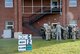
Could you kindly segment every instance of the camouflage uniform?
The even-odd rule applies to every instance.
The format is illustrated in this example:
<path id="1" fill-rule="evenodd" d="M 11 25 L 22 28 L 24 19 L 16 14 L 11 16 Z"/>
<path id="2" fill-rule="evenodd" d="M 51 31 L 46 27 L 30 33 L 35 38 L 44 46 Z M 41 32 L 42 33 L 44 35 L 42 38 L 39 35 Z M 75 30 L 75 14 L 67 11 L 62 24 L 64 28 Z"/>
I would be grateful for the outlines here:
<path id="1" fill-rule="evenodd" d="M 56 27 L 56 31 L 57 37 L 56 35 L 56 40 L 61 40 L 62 39 L 61 36 L 61 27 L 63 30 L 63 27 L 58 23 Z"/>
<path id="2" fill-rule="evenodd" d="M 72 31 L 73 37 L 72 35 L 73 40 L 76 40 L 76 27 L 74 26 L 72 30 Z"/>
<path id="3" fill-rule="evenodd" d="M 51 30 L 52 36 L 53 39 L 56 35 L 55 36 L 56 32 L 56 28 L 52 28 Z"/>
<path id="4" fill-rule="evenodd" d="M 46 35 L 46 40 L 50 40 L 51 28 L 50 26 L 47 26 L 45 33 Z"/>

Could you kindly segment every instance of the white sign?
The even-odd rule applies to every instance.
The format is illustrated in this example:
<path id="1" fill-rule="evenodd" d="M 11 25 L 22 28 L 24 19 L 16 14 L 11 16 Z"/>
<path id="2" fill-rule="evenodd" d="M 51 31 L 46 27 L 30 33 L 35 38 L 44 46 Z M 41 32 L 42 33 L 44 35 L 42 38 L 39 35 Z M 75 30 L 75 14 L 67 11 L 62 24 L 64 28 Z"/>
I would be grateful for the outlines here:
<path id="1" fill-rule="evenodd" d="M 32 45 L 32 40 L 27 40 L 27 45 Z"/>
<path id="2" fill-rule="evenodd" d="M 21 34 L 23 35 L 19 35 L 18 39 L 29 39 L 27 37 L 29 36 L 25 34 Z"/>
<path id="3" fill-rule="evenodd" d="M 26 41 L 27 40 L 22 39 L 18 40 L 18 45 L 26 45 Z"/>
<path id="4" fill-rule="evenodd" d="M 7 29 L 3 31 L 3 38 L 11 38 L 11 29 Z"/>
<path id="5" fill-rule="evenodd" d="M 18 46 L 18 51 L 26 51 L 26 45 L 21 45 L 23 46 Z"/>
<path id="6" fill-rule="evenodd" d="M 18 51 L 21 51 L 32 50 L 32 35 L 30 34 L 21 34 L 23 35 L 19 35 L 18 38 Z"/>

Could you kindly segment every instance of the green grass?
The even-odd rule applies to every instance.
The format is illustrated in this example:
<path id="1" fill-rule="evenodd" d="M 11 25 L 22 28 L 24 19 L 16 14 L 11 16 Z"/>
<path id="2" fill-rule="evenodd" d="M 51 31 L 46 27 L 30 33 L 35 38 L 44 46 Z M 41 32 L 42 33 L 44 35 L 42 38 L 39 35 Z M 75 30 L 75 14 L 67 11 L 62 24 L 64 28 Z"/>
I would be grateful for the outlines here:
<path id="1" fill-rule="evenodd" d="M 0 39 L 0 54 L 80 54 L 80 40 L 72 41 L 74 40 L 67 40 L 57 41 L 55 40 L 47 41 L 40 39 L 33 39 L 33 50 L 31 51 L 22 52 L 18 52 L 17 47 L 18 47 L 17 40 L 15 39 Z"/>

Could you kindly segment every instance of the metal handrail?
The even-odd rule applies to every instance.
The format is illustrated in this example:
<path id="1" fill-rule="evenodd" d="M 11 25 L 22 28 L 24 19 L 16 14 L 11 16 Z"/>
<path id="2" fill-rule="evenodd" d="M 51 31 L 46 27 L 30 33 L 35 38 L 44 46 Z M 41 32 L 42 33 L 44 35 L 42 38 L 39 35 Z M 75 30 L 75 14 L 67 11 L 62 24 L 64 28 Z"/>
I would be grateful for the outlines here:
<path id="1" fill-rule="evenodd" d="M 37 16 L 41 15 L 41 14 L 32 14 L 31 16 L 27 17 L 27 18 L 25 17 L 25 19 L 22 20 L 26 20 L 28 18 L 29 19 L 29 22 L 35 18 Z M 42 8 L 45 10 L 43 13 L 47 11 L 51 11 L 45 7 Z M 59 10 L 54 8 L 52 10 L 54 11 L 54 10 Z M 41 10 L 40 8 L 37 12 L 40 12 Z M 55 6 L 56 8 L 57 6 Z M 60 9 L 60 8 L 59 8 Z M 54 10 L 53 10 L 54 9 Z"/>

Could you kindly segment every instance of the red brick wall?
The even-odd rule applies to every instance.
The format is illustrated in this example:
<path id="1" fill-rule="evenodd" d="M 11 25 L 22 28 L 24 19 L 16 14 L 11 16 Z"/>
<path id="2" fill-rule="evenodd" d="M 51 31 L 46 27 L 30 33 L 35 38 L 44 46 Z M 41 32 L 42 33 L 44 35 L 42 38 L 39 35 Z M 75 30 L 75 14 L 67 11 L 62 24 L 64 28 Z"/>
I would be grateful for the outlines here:
<path id="1" fill-rule="evenodd" d="M 5 8 L 5 0 L 0 0 L 0 36 L 1 36 L 3 31 L 5 28 L 5 21 L 9 20 L 13 20 L 14 22 L 14 15 L 15 17 L 14 12 L 14 7 L 12 8 Z"/>
<path id="2" fill-rule="evenodd" d="M 36 22 L 34 23 L 35 27 L 39 29 L 41 25 L 42 26 L 44 23 L 49 23 L 47 22 L 54 23 L 61 22 L 62 24 L 61 19 L 61 18 L 60 14 L 55 14 L 57 15 L 52 14 L 50 15 L 46 15 Z"/>
<path id="3" fill-rule="evenodd" d="M 77 20 L 78 25 L 80 28 L 80 0 L 78 0 L 78 4 L 77 7 L 69 7 L 69 13 L 70 11 L 73 15 L 73 19 Z"/>

